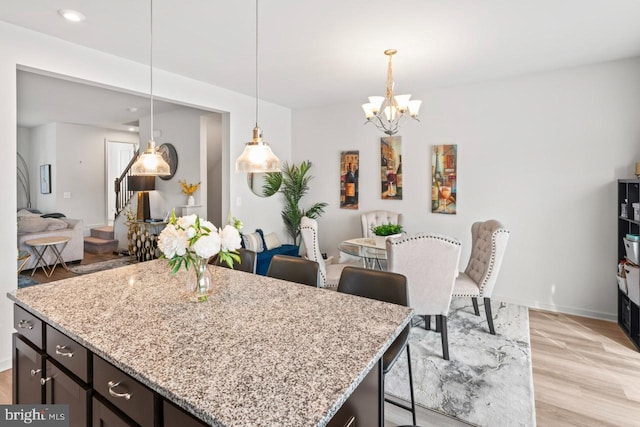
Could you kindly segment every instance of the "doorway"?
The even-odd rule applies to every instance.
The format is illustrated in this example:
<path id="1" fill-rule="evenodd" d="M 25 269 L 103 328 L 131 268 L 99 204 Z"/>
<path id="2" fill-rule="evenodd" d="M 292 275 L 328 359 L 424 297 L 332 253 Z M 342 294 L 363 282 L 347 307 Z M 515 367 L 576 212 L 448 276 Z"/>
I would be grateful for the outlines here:
<path id="1" fill-rule="evenodd" d="M 108 225 L 113 227 L 116 210 L 116 199 L 114 183 L 120 176 L 130 162 L 138 148 L 139 144 L 134 143 L 106 140 L 106 168 L 107 172 L 106 187 L 105 193 L 107 196 L 106 208 L 107 208 L 106 216 Z"/>

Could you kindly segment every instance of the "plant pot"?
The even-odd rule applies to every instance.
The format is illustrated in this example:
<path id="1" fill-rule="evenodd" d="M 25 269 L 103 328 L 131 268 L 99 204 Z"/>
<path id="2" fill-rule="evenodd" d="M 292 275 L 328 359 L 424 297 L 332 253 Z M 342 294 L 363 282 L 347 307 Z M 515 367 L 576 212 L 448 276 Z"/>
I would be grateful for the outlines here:
<path id="1" fill-rule="evenodd" d="M 377 247 L 384 248 L 386 247 L 386 243 L 385 243 L 387 238 L 397 237 L 401 236 L 401 232 L 397 234 L 382 236 L 374 235 L 374 237 L 375 243 Z"/>

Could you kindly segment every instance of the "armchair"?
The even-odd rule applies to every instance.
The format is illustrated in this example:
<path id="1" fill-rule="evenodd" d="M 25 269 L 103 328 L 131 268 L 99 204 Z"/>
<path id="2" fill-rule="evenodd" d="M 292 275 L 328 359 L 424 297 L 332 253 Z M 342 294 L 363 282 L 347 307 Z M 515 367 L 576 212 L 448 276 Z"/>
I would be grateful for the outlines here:
<path id="1" fill-rule="evenodd" d="M 486 316 L 490 333 L 495 336 L 495 331 L 491 309 L 490 299 L 496 282 L 508 241 L 510 232 L 498 220 L 489 220 L 484 222 L 477 222 L 472 225 L 472 250 L 468 264 L 464 272 L 459 275 L 455 282 L 453 293 L 453 297 L 471 297 L 475 314 L 479 316 L 478 297 L 483 297 Z"/>
<path id="2" fill-rule="evenodd" d="M 395 224 L 402 225 L 402 221 L 403 217 L 402 214 L 390 211 L 382 210 L 378 210 L 374 211 L 366 212 L 361 215 L 362 238 L 374 237 L 371 228 L 376 226 L 390 223 Z"/>
<path id="3" fill-rule="evenodd" d="M 447 329 L 447 318 L 455 279 L 458 273 L 458 266 L 461 250 L 461 245 L 457 240 L 447 237 L 423 233 L 418 233 L 394 238 L 387 239 L 386 243 L 388 267 L 389 271 L 402 274 L 407 277 L 409 293 L 409 305 L 415 309 L 416 314 L 422 316 L 425 321 L 425 329 L 430 330 L 430 315 L 436 315 L 436 332 L 440 332 L 444 359 L 449 360 Z"/>
<path id="4" fill-rule="evenodd" d="M 340 263 L 336 264 L 331 263 L 327 265 L 321 255 L 318 237 L 318 225 L 316 220 L 306 217 L 302 217 L 300 225 L 302 245 L 303 245 L 308 259 L 317 262 L 319 267 L 318 287 L 325 287 L 336 288 L 337 286 L 343 269 L 348 266 L 361 266 L 361 264 Z"/>

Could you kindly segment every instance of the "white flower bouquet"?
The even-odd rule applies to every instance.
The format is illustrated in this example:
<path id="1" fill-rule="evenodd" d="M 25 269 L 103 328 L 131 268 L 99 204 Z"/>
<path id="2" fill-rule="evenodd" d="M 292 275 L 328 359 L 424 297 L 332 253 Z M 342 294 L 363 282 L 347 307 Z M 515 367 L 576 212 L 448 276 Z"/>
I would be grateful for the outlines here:
<path id="1" fill-rule="evenodd" d="M 174 275 L 183 265 L 188 272 L 192 265 L 199 263 L 203 259 L 208 259 L 217 254 L 221 262 L 225 262 L 229 267 L 233 268 L 233 262 L 241 262 L 236 250 L 241 247 L 241 239 L 238 229 L 231 225 L 226 225 L 218 230 L 211 222 L 202 219 L 196 214 L 176 218 L 173 211 L 169 222 L 159 235 L 158 246 L 162 253 L 164 258 L 168 259 L 171 270 Z"/>

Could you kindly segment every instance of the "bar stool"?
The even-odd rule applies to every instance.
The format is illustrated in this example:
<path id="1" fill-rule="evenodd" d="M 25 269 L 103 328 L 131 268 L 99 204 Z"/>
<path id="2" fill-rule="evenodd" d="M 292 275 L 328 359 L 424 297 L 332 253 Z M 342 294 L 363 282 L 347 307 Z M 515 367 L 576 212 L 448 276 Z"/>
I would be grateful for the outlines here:
<path id="1" fill-rule="evenodd" d="M 273 256 L 266 275 L 270 277 L 277 278 L 315 287 L 318 287 L 318 277 L 319 265 L 317 262 L 297 257 L 277 254 Z"/>
<path id="2" fill-rule="evenodd" d="M 384 401 L 411 412 L 413 424 L 416 424 L 416 416 L 410 355 L 408 339 L 411 326 L 409 323 L 382 356 L 383 368 L 383 375 L 381 381 L 381 394 L 380 399 L 382 423 L 384 419 Z M 400 274 L 357 267 L 345 267 L 342 272 L 338 286 L 337 291 L 363 297 L 405 306 L 408 306 L 408 300 L 407 281 L 406 277 Z M 407 356 L 411 402 L 410 407 L 394 401 L 384 398 L 384 377 L 391 369 L 405 347 Z"/>

